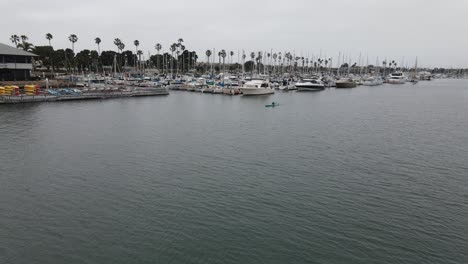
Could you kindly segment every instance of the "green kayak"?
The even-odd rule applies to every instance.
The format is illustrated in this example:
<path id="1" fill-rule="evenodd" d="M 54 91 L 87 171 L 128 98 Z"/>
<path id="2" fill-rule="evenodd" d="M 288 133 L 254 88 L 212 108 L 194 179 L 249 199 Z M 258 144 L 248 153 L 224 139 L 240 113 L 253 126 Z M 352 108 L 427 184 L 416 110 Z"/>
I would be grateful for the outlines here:
<path id="1" fill-rule="evenodd" d="M 279 106 L 279 103 L 272 102 L 272 104 L 266 105 L 264 106 L 267 107 L 274 107 Z"/>

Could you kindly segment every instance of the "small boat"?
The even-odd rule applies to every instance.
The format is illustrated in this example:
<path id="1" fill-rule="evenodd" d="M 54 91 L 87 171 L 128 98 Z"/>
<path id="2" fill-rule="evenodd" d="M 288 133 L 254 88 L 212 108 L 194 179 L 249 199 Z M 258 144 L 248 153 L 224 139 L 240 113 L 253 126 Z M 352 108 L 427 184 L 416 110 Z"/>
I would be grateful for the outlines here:
<path id="1" fill-rule="evenodd" d="M 388 83 L 393 84 L 402 84 L 406 83 L 407 79 L 405 75 L 401 71 L 397 71 L 395 72 L 390 74 L 388 79 L 387 80 Z"/>
<path id="2" fill-rule="evenodd" d="M 383 79 L 381 77 L 377 76 L 372 76 L 367 78 L 363 81 L 362 85 L 367 86 L 375 86 L 382 85 L 383 83 Z"/>
<path id="3" fill-rule="evenodd" d="M 279 106 L 279 103 L 272 102 L 271 104 L 265 105 L 265 107 L 274 107 Z"/>
<path id="4" fill-rule="evenodd" d="M 345 78 L 338 80 L 335 82 L 336 86 L 336 88 L 355 88 L 357 86 L 356 82 L 355 82 L 350 78 Z"/>
<path id="5" fill-rule="evenodd" d="M 222 94 L 223 92 L 223 88 L 221 87 L 216 87 L 213 89 L 213 93 L 216 94 Z"/>
<path id="6" fill-rule="evenodd" d="M 426 71 L 422 71 L 420 72 L 419 73 L 419 79 L 425 81 L 429 81 L 433 79 L 433 77 L 431 73 Z"/>
<path id="7" fill-rule="evenodd" d="M 201 89 L 201 92 L 204 93 L 213 93 L 215 88 L 212 86 L 206 86 L 205 88 Z"/>
<path id="8" fill-rule="evenodd" d="M 295 86 L 298 90 L 299 91 L 321 91 L 325 89 L 325 86 L 322 81 L 321 81 L 317 79 L 303 79 L 302 81 L 295 84 Z"/>
<path id="9" fill-rule="evenodd" d="M 224 87 L 223 89 L 222 87 L 222 93 L 226 95 L 236 95 L 241 94 L 241 92 L 239 88 Z"/>
<path id="10" fill-rule="evenodd" d="M 269 82 L 262 80 L 253 80 L 245 83 L 240 89 L 242 92 L 244 96 L 265 95 L 274 94 L 274 90 L 271 86 Z"/>

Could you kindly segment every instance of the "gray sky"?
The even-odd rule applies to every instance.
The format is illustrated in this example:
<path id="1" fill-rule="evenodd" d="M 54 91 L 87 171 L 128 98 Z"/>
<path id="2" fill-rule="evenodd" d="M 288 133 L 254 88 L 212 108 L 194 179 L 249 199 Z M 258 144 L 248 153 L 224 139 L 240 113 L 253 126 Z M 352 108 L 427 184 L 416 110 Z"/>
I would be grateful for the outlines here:
<path id="1" fill-rule="evenodd" d="M 420 66 L 468 67 L 468 0 L 280 0 L 263 1 L 255 0 L 203 0 L 153 1 L 133 0 L 129 1 L 107 0 L 43 0 L 39 1 L 25 0 L 0 0 L 2 11 L 1 43 L 11 44 L 9 38 L 11 34 L 27 35 L 34 45 L 46 45 L 45 33 L 53 33 L 53 47 L 58 48 L 71 47 L 68 37 L 72 32 L 79 37 L 74 50 L 95 49 L 94 37 L 102 38 L 101 50 L 114 49 L 113 39 L 118 37 L 126 44 L 126 48 L 134 50 L 133 41 L 138 39 L 145 54 L 155 54 L 154 43 L 162 43 L 164 51 L 179 38 L 183 38 L 188 49 L 197 51 L 201 60 L 205 60 L 205 50 L 216 48 L 235 52 L 235 60 L 239 49 L 249 53 L 253 51 L 294 51 L 298 56 L 326 55 L 335 59 L 340 51 L 350 55 L 356 63 L 361 52 L 364 64 L 368 55 L 370 63 L 375 64 L 376 56 L 381 62 L 384 58 L 396 60 L 400 64 L 404 56 L 405 64 L 413 65 L 417 55 Z"/>

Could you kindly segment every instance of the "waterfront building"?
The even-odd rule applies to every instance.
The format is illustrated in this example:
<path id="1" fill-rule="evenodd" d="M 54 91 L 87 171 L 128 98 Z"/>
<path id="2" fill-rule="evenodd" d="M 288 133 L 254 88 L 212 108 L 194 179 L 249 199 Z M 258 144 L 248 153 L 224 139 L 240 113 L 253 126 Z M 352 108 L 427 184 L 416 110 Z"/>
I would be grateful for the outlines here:
<path id="1" fill-rule="evenodd" d="M 13 47 L 0 43 L 0 81 L 14 81 L 29 80 L 31 76 L 31 72 L 33 68 L 32 60 L 36 55 L 32 53 Z"/>

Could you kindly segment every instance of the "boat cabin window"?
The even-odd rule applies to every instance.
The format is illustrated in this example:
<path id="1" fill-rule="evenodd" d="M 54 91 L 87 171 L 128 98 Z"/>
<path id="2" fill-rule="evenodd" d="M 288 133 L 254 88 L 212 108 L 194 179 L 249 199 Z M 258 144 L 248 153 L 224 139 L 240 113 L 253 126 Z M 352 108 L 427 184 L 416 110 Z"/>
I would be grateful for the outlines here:
<path id="1" fill-rule="evenodd" d="M 264 88 L 269 86 L 268 85 L 267 83 L 266 83 L 262 83 L 260 87 Z"/>

